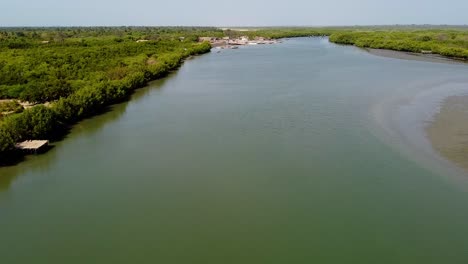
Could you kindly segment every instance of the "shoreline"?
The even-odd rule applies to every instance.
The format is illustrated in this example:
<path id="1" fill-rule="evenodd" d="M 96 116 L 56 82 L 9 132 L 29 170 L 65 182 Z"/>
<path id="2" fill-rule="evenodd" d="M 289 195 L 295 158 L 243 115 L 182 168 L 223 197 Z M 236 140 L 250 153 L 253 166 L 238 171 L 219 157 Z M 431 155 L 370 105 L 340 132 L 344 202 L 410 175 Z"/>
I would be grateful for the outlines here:
<path id="1" fill-rule="evenodd" d="M 424 122 L 423 133 L 429 145 L 434 151 L 441 158 L 452 164 L 466 173 L 468 173 L 468 95 L 464 94 L 455 95 L 451 94 L 447 94 L 435 107 L 435 111 L 430 120 L 420 120 Z M 383 49 L 360 48 L 371 55 L 388 58 L 435 63 L 440 63 L 456 65 L 468 65 L 468 61 L 444 56 L 437 54 L 426 54 Z"/>
<path id="2" fill-rule="evenodd" d="M 467 172 L 468 172 L 468 95 L 459 95 L 457 96 L 450 96 L 444 99 L 440 106 L 440 111 L 435 114 L 431 122 L 426 126 L 425 130 L 427 137 L 435 151 L 436 151 L 444 158 L 455 164 Z"/>
<path id="3" fill-rule="evenodd" d="M 460 59 L 452 58 L 437 54 L 427 54 L 410 52 L 393 50 L 389 49 L 383 49 L 363 48 L 359 48 L 362 50 L 370 54 L 381 57 L 398 59 L 414 61 L 419 61 L 436 63 L 457 64 L 468 65 L 468 61 Z"/>
<path id="4" fill-rule="evenodd" d="M 186 61 L 211 52 L 211 47 L 208 49 L 194 53 L 187 56 L 182 55 L 180 62 L 161 74 L 145 81 L 143 85 L 132 88 L 127 91 L 126 94 L 121 97 L 106 103 L 94 111 L 67 124 L 64 124 L 63 127 L 57 128 L 55 132 L 46 139 L 51 143 L 47 149 L 47 151 L 33 154 L 27 154 L 21 151 L 17 148 L 4 152 L 0 152 L 0 168 L 5 167 L 15 166 L 25 161 L 27 156 L 32 156 L 45 154 L 50 149 L 54 148 L 54 143 L 61 141 L 69 134 L 71 129 L 82 121 L 91 118 L 93 118 L 107 112 L 112 106 L 129 101 L 132 95 L 138 90 L 147 87 L 151 82 L 161 80 L 167 78 L 171 73 L 179 70 Z M 47 105 L 49 109 L 51 104 L 42 104 Z M 16 142 L 15 145 L 19 143 L 21 142 Z M 24 110 L 29 109 L 25 107 Z"/>
<path id="5" fill-rule="evenodd" d="M 448 81 L 446 80 L 435 83 L 424 83 L 397 88 L 393 95 L 377 101 L 371 108 L 372 115 L 376 123 L 374 134 L 392 148 L 406 158 L 415 162 L 430 171 L 434 171 L 444 176 L 451 181 L 458 182 L 465 182 L 467 171 L 442 155 L 435 147 L 429 137 L 426 129 L 435 119 L 437 114 L 440 110 L 442 102 L 449 97 L 468 95 L 468 90 L 465 85 L 467 80 L 462 81 Z M 444 125 L 439 132 L 444 133 Z"/>

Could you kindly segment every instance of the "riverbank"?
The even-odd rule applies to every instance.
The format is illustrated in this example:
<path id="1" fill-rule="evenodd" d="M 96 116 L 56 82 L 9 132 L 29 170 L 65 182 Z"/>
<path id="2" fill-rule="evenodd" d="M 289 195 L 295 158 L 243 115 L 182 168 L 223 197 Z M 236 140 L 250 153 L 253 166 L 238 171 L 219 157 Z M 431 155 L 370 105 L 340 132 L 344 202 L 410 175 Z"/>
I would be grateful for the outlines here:
<path id="1" fill-rule="evenodd" d="M 433 118 L 426 128 L 427 135 L 433 147 L 440 155 L 454 163 L 468 172 L 468 95 L 462 96 L 454 96 L 446 98 L 442 103 L 439 111 Z"/>
<path id="2" fill-rule="evenodd" d="M 399 59 L 408 60 L 419 61 L 439 63 L 458 64 L 466 64 L 468 61 L 447 57 L 441 55 L 435 54 L 426 54 L 409 52 L 392 50 L 386 49 L 382 49 L 364 48 L 362 49 L 373 55 L 382 57 Z"/>
<path id="3" fill-rule="evenodd" d="M 0 165 L 15 164 L 23 159 L 15 147 L 16 143 L 28 140 L 59 140 L 68 133 L 70 127 L 81 120 L 103 112 L 110 105 L 127 100 L 133 91 L 144 86 L 150 81 L 162 78 L 178 68 L 187 58 L 210 52 L 211 46 L 207 43 L 198 43 L 191 41 L 168 40 L 140 42 L 136 41 L 118 42 L 110 42 L 104 38 L 99 38 L 95 47 L 69 47 L 70 43 L 61 44 L 57 47 L 36 47 L 19 51 L 2 50 L 0 58 L 17 67 L 24 67 L 12 59 L 27 53 L 33 53 L 37 56 L 47 56 L 41 53 L 50 50 L 57 51 L 57 57 L 50 58 L 52 64 L 64 57 L 71 61 L 75 61 L 73 65 L 77 67 L 84 63 L 77 51 L 87 55 L 95 55 L 92 59 L 88 59 L 87 64 L 95 63 L 106 68 L 95 70 L 92 65 L 82 68 L 81 74 L 69 70 L 70 65 L 57 65 L 57 70 L 62 72 L 58 80 L 51 79 L 57 83 L 57 87 L 49 87 L 49 80 L 32 80 L 36 83 L 45 83 L 31 94 L 27 85 L 23 87 L 13 84 L 0 86 L 0 92 L 8 93 L 15 89 L 23 88 L 20 95 L 10 97 L 17 100 L 27 96 L 34 97 L 34 101 L 37 105 L 33 107 L 24 107 L 18 113 L 6 110 L 0 122 Z M 73 78 L 80 78 L 80 74 L 88 77 L 82 81 Z M 69 85 L 67 92 L 62 89 L 64 84 Z M 102 52 L 107 49 L 107 54 Z M 32 59 L 32 63 L 38 63 Z M 47 98 L 56 98 L 51 100 Z"/>
<path id="4" fill-rule="evenodd" d="M 455 96 L 446 94 L 446 98 L 432 107 L 438 107 L 439 111 L 434 114 L 430 120 L 425 120 L 426 124 L 424 127 L 424 131 L 430 145 L 440 156 L 464 170 L 468 173 L 468 95 L 461 95 Z M 416 61 L 461 65 L 467 65 L 466 61 L 434 54 L 425 54 L 391 50 L 364 48 L 365 51 L 373 55 L 388 58 Z"/>
<path id="5" fill-rule="evenodd" d="M 468 31 L 458 30 L 424 30 L 402 31 L 394 30 L 396 31 L 358 31 L 338 32 L 330 35 L 330 41 L 339 44 L 354 45 L 358 47 L 365 48 L 393 50 L 423 54 L 436 54 L 461 60 L 468 60 Z"/>

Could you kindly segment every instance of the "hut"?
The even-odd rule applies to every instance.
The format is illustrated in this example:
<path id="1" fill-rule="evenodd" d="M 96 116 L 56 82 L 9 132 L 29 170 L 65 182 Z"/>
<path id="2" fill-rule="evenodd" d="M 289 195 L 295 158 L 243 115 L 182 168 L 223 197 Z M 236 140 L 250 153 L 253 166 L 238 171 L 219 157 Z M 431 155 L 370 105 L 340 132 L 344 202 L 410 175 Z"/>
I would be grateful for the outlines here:
<path id="1" fill-rule="evenodd" d="M 209 37 L 199 37 L 198 40 L 200 42 L 205 42 L 206 41 L 210 42 L 215 38 Z"/>

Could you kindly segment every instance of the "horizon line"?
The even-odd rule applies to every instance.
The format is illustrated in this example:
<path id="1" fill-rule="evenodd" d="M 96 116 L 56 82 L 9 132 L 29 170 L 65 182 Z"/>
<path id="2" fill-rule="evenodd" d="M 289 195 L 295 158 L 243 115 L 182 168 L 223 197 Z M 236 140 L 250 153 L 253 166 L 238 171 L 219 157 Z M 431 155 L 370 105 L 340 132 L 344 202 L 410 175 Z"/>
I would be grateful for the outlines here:
<path id="1" fill-rule="evenodd" d="M 104 27 L 177 27 L 181 27 L 216 28 L 258 28 L 285 28 L 289 27 L 306 28 L 334 27 L 383 27 L 402 26 L 435 27 L 468 27 L 468 24 L 356 24 L 352 25 L 348 24 L 349 25 L 243 25 L 229 25 L 231 26 L 223 25 L 24 25 L 6 26 L 0 25 L 0 28 L 81 28 Z"/>

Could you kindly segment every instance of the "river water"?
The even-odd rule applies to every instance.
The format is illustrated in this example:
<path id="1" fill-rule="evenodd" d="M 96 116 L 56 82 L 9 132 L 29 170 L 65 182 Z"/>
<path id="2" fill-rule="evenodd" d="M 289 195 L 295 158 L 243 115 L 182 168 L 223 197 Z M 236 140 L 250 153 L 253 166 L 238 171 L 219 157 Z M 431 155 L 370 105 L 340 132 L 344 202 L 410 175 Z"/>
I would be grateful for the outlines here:
<path id="1" fill-rule="evenodd" d="M 325 39 L 301 38 L 288 40 L 281 44 L 252 46 L 212 53 L 186 61 L 179 71 L 136 92 L 129 102 L 114 106 L 105 114 L 78 123 L 67 137 L 46 154 L 32 157 L 15 166 L 0 168 L 0 263 L 336 263 L 468 263 L 468 175 L 432 150 L 423 129 L 445 96 L 466 93 L 468 67 L 463 65 L 401 60 L 374 56 L 354 47 L 333 45 Z"/>

